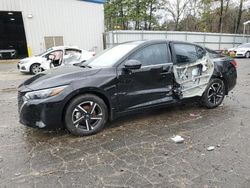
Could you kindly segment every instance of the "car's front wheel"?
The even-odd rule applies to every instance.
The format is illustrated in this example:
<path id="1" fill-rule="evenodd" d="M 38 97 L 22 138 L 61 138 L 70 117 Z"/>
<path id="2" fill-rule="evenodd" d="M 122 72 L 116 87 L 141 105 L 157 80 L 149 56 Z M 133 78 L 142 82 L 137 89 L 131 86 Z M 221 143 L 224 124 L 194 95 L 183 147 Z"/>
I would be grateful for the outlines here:
<path id="1" fill-rule="evenodd" d="M 250 58 L 250 52 L 246 52 L 245 56 L 246 58 Z"/>
<path id="2" fill-rule="evenodd" d="M 36 63 L 35 63 L 31 65 L 30 69 L 30 73 L 36 75 L 34 74 L 38 74 L 38 73 L 42 72 L 42 67 L 41 69 L 40 64 Z"/>
<path id="3" fill-rule="evenodd" d="M 223 81 L 224 80 L 218 79 L 212 79 L 208 85 L 207 88 L 203 94 L 202 98 L 202 102 L 203 106 L 207 107 L 208 108 L 215 108 L 220 105 L 223 101 L 225 96 L 225 85 Z"/>
<path id="4" fill-rule="evenodd" d="M 102 130 L 106 123 L 108 118 L 108 112 L 107 107 L 104 101 L 100 98 L 95 95 L 90 94 L 86 94 L 77 97 L 72 100 L 67 107 L 65 113 L 65 118 L 64 120 L 66 128 L 73 134 L 79 136 L 86 136 L 94 134 Z"/>

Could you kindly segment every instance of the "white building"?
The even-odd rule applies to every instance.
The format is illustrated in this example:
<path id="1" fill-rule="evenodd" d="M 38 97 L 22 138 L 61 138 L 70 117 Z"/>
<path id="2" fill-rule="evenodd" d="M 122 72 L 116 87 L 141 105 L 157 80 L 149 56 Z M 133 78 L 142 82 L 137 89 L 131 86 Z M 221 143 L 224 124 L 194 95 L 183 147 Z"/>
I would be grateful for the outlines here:
<path id="1" fill-rule="evenodd" d="M 83 49 L 90 49 L 94 48 L 98 51 L 103 50 L 103 37 L 102 35 L 104 31 L 104 10 L 103 6 L 104 0 L 0 0 L 0 49 L 16 49 L 21 54 L 27 54 L 27 49 L 29 49 L 32 55 L 39 54 L 51 46 L 62 45 L 70 45 L 77 46 Z"/>

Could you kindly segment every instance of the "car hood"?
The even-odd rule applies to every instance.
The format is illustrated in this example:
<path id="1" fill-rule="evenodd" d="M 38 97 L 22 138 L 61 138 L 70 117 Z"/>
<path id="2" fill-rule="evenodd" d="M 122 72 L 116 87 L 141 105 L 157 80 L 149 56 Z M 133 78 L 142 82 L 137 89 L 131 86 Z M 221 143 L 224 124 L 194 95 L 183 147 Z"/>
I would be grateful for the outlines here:
<path id="1" fill-rule="evenodd" d="M 19 61 L 23 63 L 29 62 L 33 61 L 31 62 L 39 62 L 43 61 L 44 58 L 37 56 L 38 57 L 34 56 L 32 57 L 30 57 L 22 59 Z"/>
<path id="2" fill-rule="evenodd" d="M 239 48 L 235 48 L 235 51 L 248 51 L 249 49 L 250 48 L 240 47 Z"/>
<path id="3" fill-rule="evenodd" d="M 33 90 L 37 90 L 55 87 L 65 85 L 69 85 L 72 81 L 84 79 L 84 78 L 98 73 L 101 69 L 84 68 L 76 66 L 64 66 L 62 67 L 54 68 L 50 70 L 41 73 L 25 81 L 24 83 L 19 86 L 19 90 L 21 90 L 25 89 L 28 91 Z"/>

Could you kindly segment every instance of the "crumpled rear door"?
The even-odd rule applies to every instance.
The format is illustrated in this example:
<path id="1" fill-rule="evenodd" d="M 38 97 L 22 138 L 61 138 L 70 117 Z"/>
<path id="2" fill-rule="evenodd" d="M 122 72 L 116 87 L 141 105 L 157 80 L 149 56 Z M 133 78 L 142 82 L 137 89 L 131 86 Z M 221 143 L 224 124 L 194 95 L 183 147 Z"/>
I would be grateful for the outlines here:
<path id="1" fill-rule="evenodd" d="M 179 85 L 178 88 L 179 97 L 182 98 L 186 98 L 198 96 L 202 96 L 211 78 L 214 71 L 214 64 L 213 62 L 206 53 L 205 51 L 201 52 L 198 51 L 203 49 L 194 45 L 190 44 L 182 44 L 178 46 L 174 48 L 176 51 L 176 56 L 177 56 L 175 65 L 173 67 L 174 74 L 176 83 Z M 196 49 L 197 54 L 196 55 L 194 49 Z M 186 45 L 190 45 L 191 46 L 186 46 Z M 199 53 L 203 53 L 204 54 L 199 54 Z"/>

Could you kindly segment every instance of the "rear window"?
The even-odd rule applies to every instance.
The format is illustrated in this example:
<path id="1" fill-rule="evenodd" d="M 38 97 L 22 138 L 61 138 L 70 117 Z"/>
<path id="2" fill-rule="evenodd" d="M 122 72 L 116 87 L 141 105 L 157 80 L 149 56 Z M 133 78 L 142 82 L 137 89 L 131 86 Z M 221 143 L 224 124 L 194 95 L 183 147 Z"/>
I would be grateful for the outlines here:
<path id="1" fill-rule="evenodd" d="M 208 48 L 205 48 L 208 53 L 209 57 L 214 59 L 215 58 L 219 58 L 224 57 L 224 56 L 217 52 Z"/>

